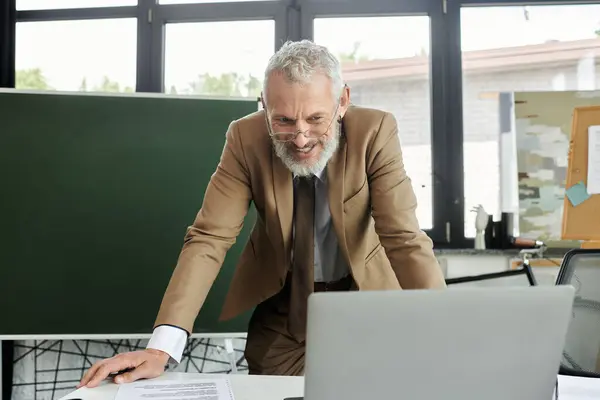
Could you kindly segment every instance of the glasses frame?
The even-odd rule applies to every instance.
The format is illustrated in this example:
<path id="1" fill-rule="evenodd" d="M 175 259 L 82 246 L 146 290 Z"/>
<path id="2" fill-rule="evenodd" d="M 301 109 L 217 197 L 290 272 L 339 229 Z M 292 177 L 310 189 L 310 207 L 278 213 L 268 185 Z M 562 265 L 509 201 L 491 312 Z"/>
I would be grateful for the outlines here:
<path id="1" fill-rule="evenodd" d="M 285 135 L 293 135 L 291 138 L 286 140 L 278 139 L 276 135 L 285 133 L 274 132 L 272 127 L 266 106 L 263 101 L 263 106 L 265 113 L 265 120 L 270 137 L 277 142 L 286 143 L 294 141 L 300 133 L 308 139 L 313 139 L 318 140 L 330 131 L 331 127 L 336 119 L 341 104 L 342 96 L 341 94 L 337 102 L 333 115 L 325 131 L 317 137 L 306 136 L 310 129 L 303 131 L 298 130 L 297 128 L 295 132 L 286 132 Z M 346 88 L 345 84 L 342 90 Z"/>

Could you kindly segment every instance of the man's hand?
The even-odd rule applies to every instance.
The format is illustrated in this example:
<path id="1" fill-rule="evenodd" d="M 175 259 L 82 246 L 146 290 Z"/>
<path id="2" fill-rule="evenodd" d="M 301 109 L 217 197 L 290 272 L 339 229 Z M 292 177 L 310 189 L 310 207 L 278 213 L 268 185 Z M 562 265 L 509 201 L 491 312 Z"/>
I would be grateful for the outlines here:
<path id="1" fill-rule="evenodd" d="M 164 371 L 169 358 L 168 354 L 159 350 L 149 349 L 145 350 L 125 353 L 97 362 L 86 372 L 77 388 L 85 386 L 90 387 L 95 387 L 111 374 L 115 374 L 124 370 L 131 370 L 114 378 L 114 383 L 127 383 L 146 378 L 154 378 L 160 376 Z"/>

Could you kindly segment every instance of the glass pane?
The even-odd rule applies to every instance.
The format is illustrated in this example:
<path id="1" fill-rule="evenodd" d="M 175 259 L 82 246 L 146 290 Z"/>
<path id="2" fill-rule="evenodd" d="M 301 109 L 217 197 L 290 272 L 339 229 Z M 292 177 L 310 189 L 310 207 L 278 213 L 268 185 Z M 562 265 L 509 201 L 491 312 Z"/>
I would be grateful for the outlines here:
<path id="1" fill-rule="evenodd" d="M 315 42 L 326 46 L 339 57 L 343 64 L 343 77 L 351 89 L 351 101 L 356 105 L 376 108 L 393 113 L 398 122 L 399 133 L 406 170 L 412 181 L 418 200 L 417 216 L 422 229 L 431 229 L 433 224 L 432 217 L 432 171 L 431 148 L 429 59 L 430 41 L 430 24 L 428 16 L 398 16 L 394 17 L 327 18 L 318 18 L 314 20 L 314 34 Z"/>
<path id="2" fill-rule="evenodd" d="M 55 0 L 51 1 L 47 0 L 17 0 L 16 3 L 17 10 L 31 10 L 54 9 L 83 8 L 103 7 L 114 6 L 126 6 L 137 5 L 137 0 Z"/>
<path id="3" fill-rule="evenodd" d="M 479 203 L 499 220 L 501 212 L 519 213 L 517 159 L 513 129 L 502 123 L 500 118 L 501 92 L 524 91 L 554 91 L 600 89 L 600 5 L 562 5 L 558 6 L 524 6 L 465 8 L 461 12 L 463 80 L 464 144 L 465 235 L 471 237 L 475 235 L 475 213 L 469 211 Z M 562 202 L 550 199 L 551 203 L 561 204 L 558 209 L 539 205 L 549 200 L 541 198 L 533 207 L 525 205 L 545 226 L 544 218 L 554 220 L 561 218 Z M 534 232 L 535 227 L 518 226 L 519 217 L 514 217 L 518 235 L 527 236 L 528 231 Z M 562 184 L 549 166 L 546 176 L 552 176 L 549 183 L 553 188 Z M 553 163 L 554 156 L 550 155 L 548 161 Z M 559 237 L 561 232 L 555 232 L 554 236 Z M 508 131 L 501 136 L 501 129 Z"/>
<path id="4" fill-rule="evenodd" d="M 137 23 L 136 19 L 117 19 L 113 20 L 91 20 L 36 22 L 18 23 L 16 31 L 16 88 L 23 89 L 74 91 L 128 92 L 135 91 L 136 77 L 136 45 Z"/>
<path id="5" fill-rule="evenodd" d="M 166 29 L 165 87 L 167 93 L 244 97 L 258 97 L 262 89 L 264 70 L 269 58 L 275 50 L 275 25 L 273 20 L 264 20 L 260 21 L 245 21 L 167 24 Z"/>

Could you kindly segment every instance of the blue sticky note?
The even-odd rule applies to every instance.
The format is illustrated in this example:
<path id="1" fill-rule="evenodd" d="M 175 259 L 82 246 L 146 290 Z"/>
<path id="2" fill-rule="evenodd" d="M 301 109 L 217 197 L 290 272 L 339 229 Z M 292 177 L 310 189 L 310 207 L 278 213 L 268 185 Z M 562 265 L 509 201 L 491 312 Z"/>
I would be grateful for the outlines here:
<path id="1" fill-rule="evenodd" d="M 568 198 L 574 207 L 578 206 L 580 204 L 590 198 L 590 196 L 587 191 L 587 189 L 582 180 L 565 191 Z"/>

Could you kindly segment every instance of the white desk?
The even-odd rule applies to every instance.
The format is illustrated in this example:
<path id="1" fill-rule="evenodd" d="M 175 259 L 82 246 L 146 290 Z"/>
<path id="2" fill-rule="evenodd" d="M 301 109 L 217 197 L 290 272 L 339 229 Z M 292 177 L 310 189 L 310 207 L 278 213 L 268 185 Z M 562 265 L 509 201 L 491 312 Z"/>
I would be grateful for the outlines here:
<path id="1" fill-rule="evenodd" d="M 170 379 L 185 380 L 203 378 L 228 377 L 231 383 L 235 400 L 282 400 L 287 397 L 302 397 L 304 392 L 304 377 L 257 376 L 232 374 L 228 375 L 177 373 L 165 373 L 156 380 Z M 580 378 L 559 376 L 559 400 L 583 400 L 600 399 L 600 380 L 593 378 Z M 79 398 L 85 400 L 114 400 L 118 390 L 118 385 L 106 382 L 93 389 L 82 388 L 60 399 L 66 400 Z"/>
<path id="2" fill-rule="evenodd" d="M 170 373 L 165 373 L 156 380 L 171 379 L 185 380 L 189 379 L 226 377 L 230 380 L 235 400 L 282 400 L 287 397 L 298 397 L 303 396 L 304 390 L 304 377 L 259 376 L 231 374 L 226 375 L 210 374 Z M 85 400 L 114 400 L 118 390 L 118 385 L 106 382 L 100 386 L 92 389 L 82 388 L 62 398 L 61 400 L 67 400 L 77 398 Z"/>

